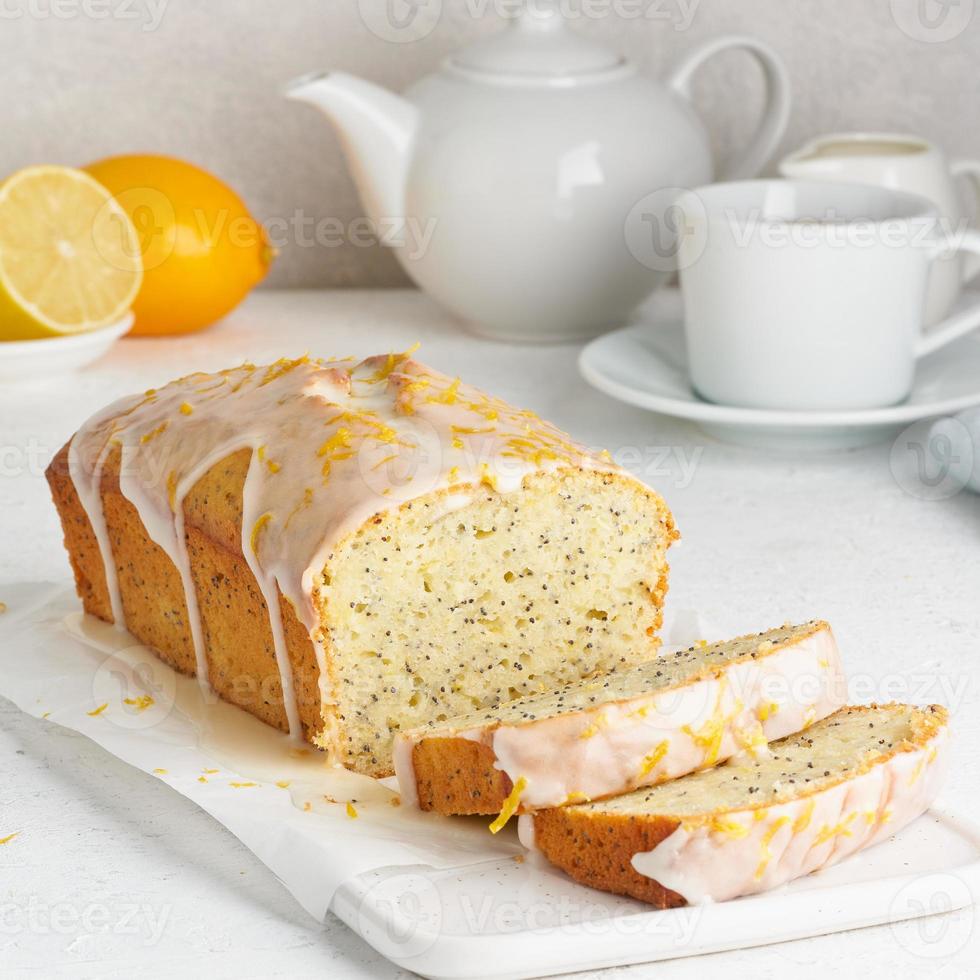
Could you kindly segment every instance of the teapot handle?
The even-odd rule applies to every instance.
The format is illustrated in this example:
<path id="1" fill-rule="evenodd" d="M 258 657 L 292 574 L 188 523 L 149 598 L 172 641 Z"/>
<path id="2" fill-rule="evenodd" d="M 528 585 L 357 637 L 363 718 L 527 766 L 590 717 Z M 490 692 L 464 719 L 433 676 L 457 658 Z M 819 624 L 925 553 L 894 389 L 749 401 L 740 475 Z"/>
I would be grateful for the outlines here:
<path id="1" fill-rule="evenodd" d="M 731 48 L 739 48 L 751 53 L 763 70 L 766 86 L 767 99 L 763 116 L 748 147 L 723 167 L 720 179 L 729 180 L 755 176 L 772 155 L 784 133 L 788 122 L 791 101 L 789 78 L 783 61 L 768 44 L 752 37 L 739 35 L 727 35 L 713 39 L 697 48 L 677 67 L 668 79 L 670 88 L 687 101 L 691 100 L 690 84 L 693 76 L 704 63 L 719 52 Z"/>

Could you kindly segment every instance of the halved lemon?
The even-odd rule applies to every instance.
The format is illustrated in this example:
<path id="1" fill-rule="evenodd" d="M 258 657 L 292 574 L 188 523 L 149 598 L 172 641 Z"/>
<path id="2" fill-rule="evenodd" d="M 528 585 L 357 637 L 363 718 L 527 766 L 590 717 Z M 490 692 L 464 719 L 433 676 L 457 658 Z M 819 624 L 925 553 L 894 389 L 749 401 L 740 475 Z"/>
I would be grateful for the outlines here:
<path id="1" fill-rule="evenodd" d="M 82 171 L 60 166 L 35 166 L 16 172 L 0 185 L 0 340 L 32 339 L 91 331 L 121 321 L 132 305 L 142 282 L 142 260 L 138 235 L 129 216 L 103 186 Z"/>

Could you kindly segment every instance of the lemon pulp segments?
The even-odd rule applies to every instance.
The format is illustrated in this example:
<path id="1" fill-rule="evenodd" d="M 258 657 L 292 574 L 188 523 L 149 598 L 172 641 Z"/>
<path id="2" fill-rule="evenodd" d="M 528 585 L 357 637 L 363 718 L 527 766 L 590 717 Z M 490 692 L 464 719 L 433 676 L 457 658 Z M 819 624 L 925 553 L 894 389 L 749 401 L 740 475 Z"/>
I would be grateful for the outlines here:
<path id="1" fill-rule="evenodd" d="M 0 185 L 0 340 L 28 339 L 93 330 L 119 321 L 125 316 L 138 293 L 143 276 L 138 235 L 129 217 L 106 189 L 84 172 L 65 167 L 41 166 L 20 170 Z"/>

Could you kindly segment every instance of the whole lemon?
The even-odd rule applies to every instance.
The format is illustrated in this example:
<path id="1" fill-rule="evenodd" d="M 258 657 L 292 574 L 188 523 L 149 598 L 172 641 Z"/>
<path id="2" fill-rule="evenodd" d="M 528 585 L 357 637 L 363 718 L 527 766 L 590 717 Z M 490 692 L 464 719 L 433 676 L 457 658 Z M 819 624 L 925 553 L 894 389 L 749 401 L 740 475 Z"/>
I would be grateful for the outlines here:
<path id="1" fill-rule="evenodd" d="M 127 155 L 105 159 L 83 168 L 113 195 L 136 227 L 143 259 L 144 280 L 133 305 L 135 320 L 133 335 L 158 335 L 188 333 L 210 326 L 231 311 L 266 274 L 275 255 L 263 231 L 239 196 L 215 176 L 187 162 L 160 155 Z"/>

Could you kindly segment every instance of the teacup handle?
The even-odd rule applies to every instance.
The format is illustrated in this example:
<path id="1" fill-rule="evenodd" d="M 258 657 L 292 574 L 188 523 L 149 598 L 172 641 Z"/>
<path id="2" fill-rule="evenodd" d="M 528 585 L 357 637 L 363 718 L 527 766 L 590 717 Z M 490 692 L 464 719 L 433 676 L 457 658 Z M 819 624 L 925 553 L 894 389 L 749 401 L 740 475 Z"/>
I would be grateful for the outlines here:
<path id="1" fill-rule="evenodd" d="M 762 118 L 748 147 L 721 168 L 720 180 L 730 180 L 755 176 L 772 155 L 784 133 L 788 122 L 791 102 L 789 77 L 784 62 L 768 44 L 755 38 L 741 35 L 725 35 L 711 40 L 692 51 L 668 78 L 668 86 L 687 101 L 691 100 L 690 84 L 693 76 L 704 63 L 715 55 L 730 48 L 740 48 L 752 54 L 763 70 L 766 87 L 766 103 Z"/>
<path id="2" fill-rule="evenodd" d="M 951 162 L 950 169 L 954 177 L 963 177 L 967 179 L 971 187 L 977 207 L 974 212 L 975 218 L 980 218 L 980 160 L 958 159 Z M 968 281 L 980 272 L 980 257 L 974 256 L 971 262 L 968 258 L 963 265 L 963 282 Z"/>
<path id="3" fill-rule="evenodd" d="M 980 301 L 969 308 L 947 318 L 920 337 L 916 344 L 914 353 L 917 359 L 938 349 L 980 327 Z M 953 250 L 969 252 L 980 258 L 980 232 L 967 230 L 953 244 Z M 951 253 L 948 244 L 937 248 L 932 257 L 933 260 Z"/>

